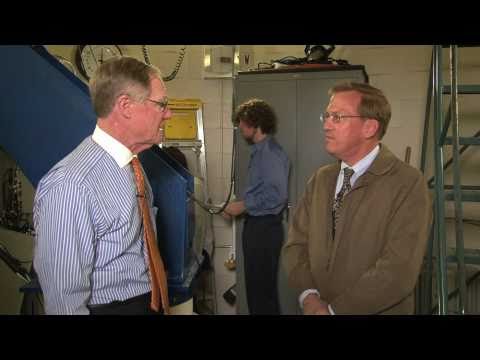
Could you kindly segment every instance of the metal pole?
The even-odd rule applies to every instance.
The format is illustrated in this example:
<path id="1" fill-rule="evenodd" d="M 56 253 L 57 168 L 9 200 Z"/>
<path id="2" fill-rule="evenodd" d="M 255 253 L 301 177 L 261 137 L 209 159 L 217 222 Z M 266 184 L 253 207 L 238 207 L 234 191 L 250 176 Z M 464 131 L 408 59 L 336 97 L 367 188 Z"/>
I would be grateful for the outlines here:
<path id="1" fill-rule="evenodd" d="M 441 131 L 443 126 L 442 115 L 442 66 L 441 68 L 442 47 L 438 45 L 434 45 L 434 74 L 433 78 L 434 100 L 434 141 L 435 179 L 435 231 L 438 253 L 438 270 L 437 275 L 438 289 L 437 293 L 438 307 L 439 314 L 443 315 L 447 313 L 447 300 L 448 294 L 446 254 L 445 227 L 445 205 L 444 184 L 443 161 L 443 148 L 440 142 Z"/>
<path id="2" fill-rule="evenodd" d="M 420 167 L 422 172 L 425 173 L 426 157 L 428 146 L 428 135 L 429 131 L 430 113 L 431 105 L 432 91 L 432 87 L 433 81 L 432 79 L 434 67 L 434 54 L 432 50 L 431 60 L 431 64 L 428 84 L 427 97 L 427 102 L 426 109 L 424 126 L 423 135 L 422 149 L 421 156 L 421 163 Z"/>
<path id="3" fill-rule="evenodd" d="M 431 314 L 432 304 L 432 285 L 433 251 L 433 247 L 434 235 L 433 226 L 432 226 L 429 237 L 427 250 L 426 269 L 425 273 L 426 283 L 425 294 L 424 298 L 425 306 L 423 306 L 424 314 Z"/>
<path id="4" fill-rule="evenodd" d="M 457 71 L 457 57 L 458 49 L 456 45 L 450 45 L 450 64 L 452 107 L 451 117 L 452 121 L 453 169 L 453 177 L 455 216 L 456 253 L 457 257 L 457 285 L 459 292 L 458 310 L 461 315 L 465 314 L 466 289 L 465 261 L 464 256 L 463 221 L 463 216 L 461 186 L 460 167 L 459 150 L 460 146 L 459 141 L 458 100 Z"/>

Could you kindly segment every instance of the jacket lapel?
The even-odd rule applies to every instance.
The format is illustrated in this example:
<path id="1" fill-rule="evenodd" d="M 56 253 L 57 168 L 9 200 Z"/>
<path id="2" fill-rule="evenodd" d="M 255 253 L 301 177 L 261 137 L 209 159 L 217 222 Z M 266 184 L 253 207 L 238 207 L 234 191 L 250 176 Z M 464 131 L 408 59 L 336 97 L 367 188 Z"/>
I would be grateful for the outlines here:
<path id="1" fill-rule="evenodd" d="M 333 225 L 332 216 L 330 216 L 328 224 L 329 238 L 332 244 L 328 266 L 328 271 L 332 270 L 339 244 L 346 225 L 348 226 L 349 221 L 344 214 L 350 214 L 350 216 L 354 216 L 363 200 L 369 186 L 377 177 L 386 173 L 393 167 L 396 159 L 385 145 L 380 144 L 380 152 L 371 165 L 363 175 L 358 178 L 350 192 L 345 195 L 340 216 L 336 230 L 335 238 L 332 240 L 332 233 Z M 329 208 L 332 209 L 335 188 L 332 189 L 329 199 Z M 340 170 L 340 161 L 336 170 L 336 174 L 333 174 L 334 186 L 335 187 L 338 174 Z"/>

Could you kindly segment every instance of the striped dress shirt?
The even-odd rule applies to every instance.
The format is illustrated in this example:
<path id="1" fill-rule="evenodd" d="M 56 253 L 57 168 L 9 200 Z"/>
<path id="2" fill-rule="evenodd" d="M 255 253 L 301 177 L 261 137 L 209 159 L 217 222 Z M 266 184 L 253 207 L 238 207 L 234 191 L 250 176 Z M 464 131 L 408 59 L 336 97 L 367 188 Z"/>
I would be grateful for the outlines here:
<path id="1" fill-rule="evenodd" d="M 74 150 L 51 169 L 39 182 L 34 202 L 34 222 L 36 234 L 34 252 L 34 265 L 43 293 L 46 314 L 90 314 L 87 305 L 103 304 L 118 300 L 124 300 L 150 291 L 150 285 L 146 252 L 143 239 L 143 228 L 136 195 L 135 181 L 132 169 L 128 166 L 133 155 L 128 148 L 97 127 L 92 136 L 88 137 Z M 148 199 L 152 209 L 151 216 L 155 216 L 155 210 L 152 206 L 152 191 L 147 181 L 146 187 Z"/>

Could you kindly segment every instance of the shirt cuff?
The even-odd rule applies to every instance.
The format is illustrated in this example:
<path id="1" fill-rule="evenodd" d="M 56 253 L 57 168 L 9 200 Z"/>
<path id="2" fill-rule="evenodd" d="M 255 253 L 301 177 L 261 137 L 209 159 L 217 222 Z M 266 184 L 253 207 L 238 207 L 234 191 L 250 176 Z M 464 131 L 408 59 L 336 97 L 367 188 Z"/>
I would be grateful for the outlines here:
<path id="1" fill-rule="evenodd" d="M 331 315 L 336 315 L 334 311 L 333 310 L 333 309 L 329 303 L 328 305 L 328 309 Z"/>
<path id="2" fill-rule="evenodd" d="M 243 199 L 245 207 L 245 212 L 250 213 L 256 210 L 256 207 L 255 198 L 252 196 L 245 195 Z M 237 199 L 237 201 L 239 200 L 241 199 Z"/>
<path id="3" fill-rule="evenodd" d="M 320 294 L 318 290 L 314 289 L 308 289 L 304 291 L 300 294 L 298 301 L 299 301 L 300 308 L 303 309 L 303 303 L 306 297 L 310 294 L 317 294 L 320 298 Z"/>

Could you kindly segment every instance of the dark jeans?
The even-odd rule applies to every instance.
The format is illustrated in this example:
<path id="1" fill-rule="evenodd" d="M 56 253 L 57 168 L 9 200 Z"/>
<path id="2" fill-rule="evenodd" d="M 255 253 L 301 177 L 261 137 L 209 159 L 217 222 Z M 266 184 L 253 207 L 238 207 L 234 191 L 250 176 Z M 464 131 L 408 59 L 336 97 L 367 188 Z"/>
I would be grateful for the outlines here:
<path id="1" fill-rule="evenodd" d="M 150 306 L 151 292 L 141 295 L 122 301 L 115 301 L 107 304 L 95 305 L 91 305 L 87 306 L 89 309 L 91 315 L 161 315 L 163 311 L 157 312 L 151 310 Z"/>
<path id="2" fill-rule="evenodd" d="M 244 263 L 246 291 L 248 306 L 250 314 L 267 314 L 276 315 L 280 314 L 277 286 L 277 278 L 279 258 L 284 234 L 281 215 L 267 215 L 263 216 L 247 216 L 244 223 L 244 227 L 242 236 L 244 259 Z"/>

